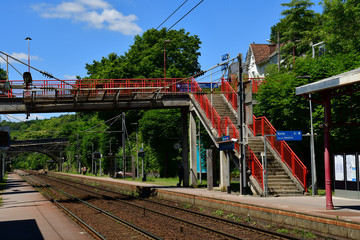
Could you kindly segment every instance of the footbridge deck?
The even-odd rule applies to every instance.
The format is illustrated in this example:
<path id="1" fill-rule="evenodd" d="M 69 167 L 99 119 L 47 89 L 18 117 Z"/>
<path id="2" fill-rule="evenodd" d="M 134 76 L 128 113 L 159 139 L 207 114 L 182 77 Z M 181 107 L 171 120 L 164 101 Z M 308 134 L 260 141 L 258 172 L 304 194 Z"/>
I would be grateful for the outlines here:
<path id="1" fill-rule="evenodd" d="M 111 110 L 120 109 L 124 110 L 129 109 L 165 108 L 189 106 L 189 98 L 188 93 L 191 92 L 191 79 L 165 79 L 101 79 L 63 80 L 34 80 L 31 85 L 25 86 L 22 81 L 18 81 L 0 82 L 0 114 L 21 113 L 61 112 L 84 111 Z"/>

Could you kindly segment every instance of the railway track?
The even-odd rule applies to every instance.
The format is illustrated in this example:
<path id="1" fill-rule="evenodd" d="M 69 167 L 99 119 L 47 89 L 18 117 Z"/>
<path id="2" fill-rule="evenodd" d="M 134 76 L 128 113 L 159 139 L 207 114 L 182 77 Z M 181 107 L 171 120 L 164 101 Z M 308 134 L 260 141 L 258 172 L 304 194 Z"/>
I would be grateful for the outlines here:
<path id="1" fill-rule="evenodd" d="M 36 179 L 29 175 L 23 175 L 24 178 L 34 187 L 46 197 L 72 218 L 80 225 L 84 228 L 96 239 L 142 239 L 153 239 L 162 240 L 162 238 L 151 233 L 131 223 L 112 214 L 85 201 L 65 192 L 38 179 Z M 111 228 L 103 228 L 104 224 L 106 226 L 111 226 Z M 65 196 L 65 199 L 62 197 Z"/>
<path id="2" fill-rule="evenodd" d="M 135 198 L 131 196 L 108 189 L 104 189 L 104 187 L 96 187 L 76 181 L 67 179 L 66 180 L 52 177 L 46 176 L 47 180 L 63 186 L 71 184 L 71 187 L 76 189 L 81 198 L 89 198 L 91 202 L 96 198 L 99 200 L 94 205 L 98 204 L 102 205 L 101 201 L 111 201 L 110 205 L 115 206 L 118 208 L 124 208 L 125 205 L 131 208 L 130 212 L 135 215 L 141 213 L 142 217 L 152 214 L 158 216 L 152 219 L 159 219 L 161 218 L 168 219 L 169 225 L 174 226 L 178 226 L 178 228 L 173 230 L 184 237 L 189 228 L 198 229 L 200 232 L 199 236 L 204 236 L 208 235 L 210 239 L 296 239 L 287 235 L 286 235 L 253 226 L 247 225 L 222 218 L 208 215 L 190 210 L 146 199 Z M 185 239 L 190 239 L 188 236 L 195 237 L 191 239 L 198 239 L 196 234 L 192 233 L 192 235 L 186 235 Z M 172 238 L 166 235 L 160 235 L 165 238 Z M 171 227 L 165 227 L 165 229 L 170 231 Z"/>

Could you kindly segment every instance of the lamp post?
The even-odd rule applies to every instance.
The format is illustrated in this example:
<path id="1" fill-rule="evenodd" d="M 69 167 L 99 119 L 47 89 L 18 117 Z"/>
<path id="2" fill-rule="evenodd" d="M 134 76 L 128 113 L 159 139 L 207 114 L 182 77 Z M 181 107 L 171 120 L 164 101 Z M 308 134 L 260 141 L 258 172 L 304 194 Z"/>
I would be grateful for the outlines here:
<path id="1" fill-rule="evenodd" d="M 171 42 L 171 40 L 164 40 L 164 80 L 166 77 L 166 44 Z"/>
<path id="2" fill-rule="evenodd" d="M 312 107 L 311 92 L 309 95 L 309 101 L 310 121 L 310 151 L 311 167 L 312 187 L 312 196 L 318 195 L 317 186 L 316 164 L 315 159 L 314 140 L 313 124 L 312 111 Z M 304 78 L 308 80 L 308 83 L 310 83 L 310 80 L 311 76 L 307 75 L 303 76 L 299 76 L 296 78 Z M 314 53 L 313 51 L 313 55 L 314 57 Z"/>
<path id="3" fill-rule="evenodd" d="M 28 72 L 30 72 L 30 43 L 29 45 L 30 40 L 33 40 L 29 37 L 27 37 L 24 39 L 28 41 Z"/>
<path id="4" fill-rule="evenodd" d="M 138 156 L 138 123 L 131 123 L 131 125 L 135 125 L 136 127 L 136 158 L 137 170 L 136 175 L 138 179 L 139 177 L 139 171 Z"/>

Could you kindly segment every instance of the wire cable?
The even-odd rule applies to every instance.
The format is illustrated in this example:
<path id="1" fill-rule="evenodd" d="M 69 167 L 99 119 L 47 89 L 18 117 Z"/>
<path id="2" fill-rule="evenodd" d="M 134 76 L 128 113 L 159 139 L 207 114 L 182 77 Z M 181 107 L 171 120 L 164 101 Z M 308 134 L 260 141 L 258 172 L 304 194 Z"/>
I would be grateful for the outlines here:
<path id="1" fill-rule="evenodd" d="M 1 58 L 6 62 L 8 63 L 6 64 L 8 64 L 16 71 L 22 76 L 24 75 L 18 70 L 10 63 L 8 62 L 7 61 L 2 55 L 0 55 Z"/>
<path id="2" fill-rule="evenodd" d="M 202 0 L 194 7 L 181 18 L 167 30 L 167 32 L 178 23 L 183 19 L 191 12 L 205 0 Z"/>
<path id="3" fill-rule="evenodd" d="M 182 3 L 173 13 L 160 24 L 156 29 L 157 31 L 168 19 L 182 7 L 188 0 L 184 0 L 186 1 Z"/>

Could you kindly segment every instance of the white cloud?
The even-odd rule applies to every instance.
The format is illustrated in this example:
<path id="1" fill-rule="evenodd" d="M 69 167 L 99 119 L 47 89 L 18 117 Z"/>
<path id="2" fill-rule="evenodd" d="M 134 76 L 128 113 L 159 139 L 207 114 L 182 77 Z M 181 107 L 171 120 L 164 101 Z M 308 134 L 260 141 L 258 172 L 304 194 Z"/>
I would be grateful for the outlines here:
<path id="1" fill-rule="evenodd" d="M 11 56 L 17 59 L 26 63 L 27 63 L 28 58 L 28 54 L 26 53 L 19 53 L 13 52 L 12 54 L 8 54 Z M 36 60 L 42 60 L 38 56 L 30 55 L 30 59 L 31 61 Z M 5 64 L 6 62 L 6 56 L 2 55 L 0 55 L 4 58 L 0 58 L 0 62 L 1 64 Z M 9 57 L 9 62 L 12 63 L 20 63 L 16 61 Z"/>
<path id="2" fill-rule="evenodd" d="M 66 79 L 70 79 L 72 80 L 76 79 L 76 75 L 64 75 L 65 80 Z"/>
<path id="3" fill-rule="evenodd" d="M 85 22 L 91 27 L 101 29 L 107 29 L 113 31 L 120 32 L 126 35 L 135 35 L 141 33 L 142 29 L 134 22 L 139 19 L 132 14 L 125 16 L 120 12 L 113 8 L 110 4 L 103 0 L 71 0 L 69 1 L 64 1 L 57 5 L 53 5 L 44 3 L 38 4 L 33 6 L 33 9 L 39 13 L 43 18 L 60 18 L 69 19 L 80 22 Z"/>

